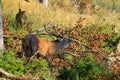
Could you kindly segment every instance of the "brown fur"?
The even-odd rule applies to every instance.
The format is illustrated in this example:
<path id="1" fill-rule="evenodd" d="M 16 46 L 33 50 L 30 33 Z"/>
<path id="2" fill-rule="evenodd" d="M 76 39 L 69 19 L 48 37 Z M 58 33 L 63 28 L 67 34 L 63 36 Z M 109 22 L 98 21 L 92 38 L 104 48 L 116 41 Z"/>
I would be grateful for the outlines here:
<path id="1" fill-rule="evenodd" d="M 28 58 L 33 57 L 30 55 L 34 55 L 36 50 L 36 53 L 39 49 L 39 53 L 36 55 L 41 56 L 47 59 L 49 64 L 49 67 L 52 67 L 52 62 L 53 56 L 56 52 L 57 51 L 59 50 L 68 44 L 72 42 L 72 40 L 68 38 L 63 37 L 63 38 L 55 40 L 56 41 L 49 41 L 48 39 L 44 38 L 39 38 L 38 36 L 31 34 L 29 34 L 24 37 L 26 38 L 23 38 L 22 44 L 23 46 L 21 47 L 25 48 L 23 50 Z M 33 52 L 34 50 L 34 54 Z M 28 60 L 27 62 L 29 62 Z"/>

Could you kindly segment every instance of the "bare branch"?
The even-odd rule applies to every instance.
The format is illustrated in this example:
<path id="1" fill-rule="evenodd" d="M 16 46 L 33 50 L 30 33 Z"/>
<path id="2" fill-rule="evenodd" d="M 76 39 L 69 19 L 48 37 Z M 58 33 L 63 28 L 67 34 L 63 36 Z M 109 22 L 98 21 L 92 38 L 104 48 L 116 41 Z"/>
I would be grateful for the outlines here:
<path id="1" fill-rule="evenodd" d="M 34 53 L 34 55 L 29 58 L 25 63 L 24 65 L 25 65 L 31 61 L 35 56 L 36 55 L 39 53 L 39 49 L 38 51 Z"/>
<path id="2" fill-rule="evenodd" d="M 28 76 L 17 75 L 11 74 L 5 71 L 1 68 L 0 69 L 0 73 L 6 77 L 11 79 L 20 80 L 41 80 L 41 79 L 36 77 Z"/>

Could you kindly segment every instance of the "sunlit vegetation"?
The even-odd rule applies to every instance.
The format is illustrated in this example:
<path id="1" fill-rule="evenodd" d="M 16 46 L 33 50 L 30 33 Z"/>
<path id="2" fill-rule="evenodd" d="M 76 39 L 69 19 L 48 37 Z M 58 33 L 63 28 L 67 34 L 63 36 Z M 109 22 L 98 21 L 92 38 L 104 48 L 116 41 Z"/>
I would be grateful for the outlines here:
<path id="1" fill-rule="evenodd" d="M 4 42 L 6 50 L 1 51 L 0 54 L 0 67 L 10 73 L 20 75 L 28 75 L 38 77 L 42 77 L 49 80 L 118 80 L 120 79 L 119 75 L 120 75 L 119 69 L 117 74 L 113 74 L 115 73 L 113 67 L 109 66 L 106 60 L 106 62 L 105 63 L 105 58 L 100 53 L 101 51 L 103 55 L 108 55 L 113 51 L 115 50 L 117 43 L 118 45 L 119 40 L 120 26 L 119 28 L 120 22 L 120 12 L 120 7 L 119 9 L 120 1 L 118 0 L 49 0 L 49 7 L 47 8 L 44 7 L 43 4 L 39 3 L 39 0 L 32 0 L 28 3 L 23 0 L 2 0 L 3 31 L 4 37 Z M 56 26 L 58 33 L 59 31 L 62 35 L 67 36 L 85 45 L 83 45 L 77 44 L 79 43 L 74 42 L 67 48 L 65 48 L 58 52 L 59 54 L 63 54 L 60 58 L 55 56 L 54 61 L 53 61 L 56 67 L 55 68 L 55 72 L 51 73 L 46 60 L 40 57 L 40 58 L 35 57 L 29 64 L 23 66 L 25 59 L 24 57 L 20 58 L 21 44 L 21 40 L 25 35 L 29 33 L 33 33 L 33 32 L 41 27 L 51 21 L 51 26 Z M 16 27 L 14 26 L 16 13 L 18 13 L 19 7 L 24 11 L 26 11 L 27 18 L 26 25 L 22 25 L 22 27 Z M 45 32 L 40 31 L 37 35 L 41 37 L 45 37 L 49 39 L 50 40 L 55 39 L 50 37 L 52 36 L 47 35 L 49 36 L 40 35 Z M 63 57 L 68 60 L 67 61 L 62 58 Z M 58 27 L 58 29 L 57 26 L 61 26 L 62 28 Z M 78 56 L 73 56 L 73 55 L 77 55 Z"/>

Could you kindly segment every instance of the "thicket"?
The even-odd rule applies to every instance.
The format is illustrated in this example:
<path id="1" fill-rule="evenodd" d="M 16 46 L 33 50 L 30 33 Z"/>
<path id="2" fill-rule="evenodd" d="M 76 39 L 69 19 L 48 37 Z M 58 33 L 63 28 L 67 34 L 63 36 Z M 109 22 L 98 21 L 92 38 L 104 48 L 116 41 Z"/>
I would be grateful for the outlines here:
<path id="1" fill-rule="evenodd" d="M 79 11 L 75 8 L 68 7 L 68 6 L 57 0 L 57 4 L 61 4 L 60 5 L 56 7 L 56 4 L 53 2 L 50 3 L 55 5 L 54 7 L 50 6 L 52 8 L 51 11 L 49 11 L 40 5 L 36 8 L 39 10 L 37 10 L 32 14 L 27 8 L 29 18 L 28 23 L 29 27 L 23 26 L 22 28 L 16 29 L 14 28 L 13 23 L 14 25 L 15 16 L 10 9 L 14 10 L 12 6 L 12 8 L 10 7 L 7 12 L 5 12 L 6 8 L 6 4 L 10 2 L 9 1 L 4 2 L 3 11 L 3 31 L 5 36 L 4 41 L 6 50 L 0 52 L 0 68 L 2 68 L 8 72 L 13 74 L 24 75 L 30 75 L 38 77 L 43 77 L 48 79 L 51 80 L 59 79 L 64 80 L 105 80 L 116 79 L 120 79 L 120 78 L 117 74 L 116 76 L 113 72 L 113 69 L 109 68 L 108 67 L 104 61 L 104 57 L 100 54 L 107 55 L 111 53 L 115 48 L 119 40 L 119 34 L 114 31 L 114 26 L 116 26 L 120 23 L 116 23 L 118 22 L 118 14 L 113 17 L 108 17 L 108 13 L 110 15 L 109 11 L 104 10 L 104 8 L 99 10 L 93 9 L 94 14 L 91 15 L 93 16 L 85 16 L 78 17 L 75 13 L 79 14 Z M 37 26 L 42 26 L 46 23 L 53 18 L 53 21 L 52 26 L 56 26 L 57 27 L 56 24 L 60 26 L 67 26 L 64 31 L 60 28 L 57 28 L 58 33 L 59 32 L 63 35 L 67 36 L 76 40 L 87 46 L 85 46 L 81 45 L 75 42 L 73 42 L 70 46 L 70 47 L 62 49 L 59 53 L 65 55 L 60 57 L 64 57 L 63 58 L 62 58 L 55 57 L 54 61 L 55 65 L 56 63 L 57 69 L 55 73 L 58 74 L 53 76 L 53 74 L 49 70 L 47 61 L 41 58 L 37 59 L 38 58 L 34 58 L 30 63 L 25 66 L 23 65 L 25 60 L 24 58 L 18 58 L 20 49 L 21 47 L 21 40 L 23 36 L 29 33 L 34 32 L 34 30 L 40 28 Z M 35 4 L 31 6 L 35 9 L 35 7 L 37 3 L 33 1 L 31 1 Z M 93 1 L 97 3 L 98 5 L 99 1 L 95 0 Z M 17 36 L 19 38 L 14 38 L 13 36 Z M 79 56 L 74 56 L 72 55 L 76 54 Z M 51 14 L 51 15 L 47 14 L 47 12 Z M 44 15 L 48 15 L 45 18 Z M 42 36 L 39 33 L 38 36 Z M 69 0 L 66 0 L 64 1 L 68 1 L 69 4 Z M 67 60 L 62 59 L 64 58 Z M 80 0 L 75 0 L 78 1 Z M 41 7 L 40 9 L 38 8 Z M 115 21 L 110 21 L 113 20 Z M 98 53 L 101 52 L 103 53 Z"/>

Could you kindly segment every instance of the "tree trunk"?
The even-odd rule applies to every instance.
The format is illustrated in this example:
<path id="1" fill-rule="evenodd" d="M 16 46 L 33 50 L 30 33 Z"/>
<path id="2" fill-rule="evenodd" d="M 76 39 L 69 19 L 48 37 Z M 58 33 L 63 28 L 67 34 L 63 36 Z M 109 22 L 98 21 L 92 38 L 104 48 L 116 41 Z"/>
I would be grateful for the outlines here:
<path id="1" fill-rule="evenodd" d="M 48 0 L 39 0 L 40 2 L 44 4 L 47 9 L 48 6 Z"/>
<path id="2" fill-rule="evenodd" d="M 1 6 L 2 6 L 1 0 L 0 1 L 0 50 L 3 50 L 4 48 L 3 39 L 3 35 L 2 22 L 2 10 Z"/>

